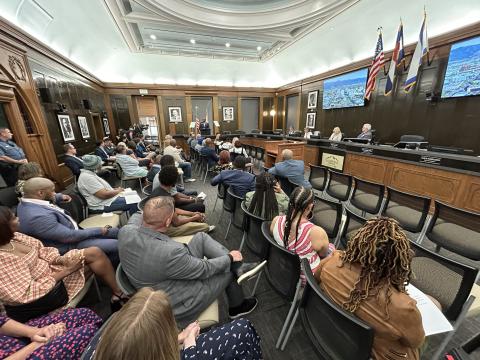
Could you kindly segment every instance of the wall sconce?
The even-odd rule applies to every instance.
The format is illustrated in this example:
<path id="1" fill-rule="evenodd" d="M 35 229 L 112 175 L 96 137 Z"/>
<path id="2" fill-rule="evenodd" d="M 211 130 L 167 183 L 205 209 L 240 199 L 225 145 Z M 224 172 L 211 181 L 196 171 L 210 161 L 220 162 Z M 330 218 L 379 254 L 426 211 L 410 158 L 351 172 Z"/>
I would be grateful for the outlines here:
<path id="1" fill-rule="evenodd" d="M 60 112 L 66 112 L 67 108 L 65 104 L 62 104 L 57 102 L 56 104 L 57 106 L 57 111 Z"/>
<path id="2" fill-rule="evenodd" d="M 276 112 L 273 108 L 270 112 L 270 116 L 274 117 L 276 114 Z"/>
<path id="3" fill-rule="evenodd" d="M 264 117 L 268 115 L 268 112 L 267 111 L 263 111 L 263 115 Z"/>

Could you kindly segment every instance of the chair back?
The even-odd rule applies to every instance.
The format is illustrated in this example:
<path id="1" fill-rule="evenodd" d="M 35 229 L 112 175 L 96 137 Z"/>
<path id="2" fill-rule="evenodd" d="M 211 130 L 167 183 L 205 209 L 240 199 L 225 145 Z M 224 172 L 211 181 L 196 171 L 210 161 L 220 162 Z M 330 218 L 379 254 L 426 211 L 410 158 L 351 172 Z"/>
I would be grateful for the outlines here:
<path id="1" fill-rule="evenodd" d="M 82 201 L 80 197 L 77 193 L 73 192 L 72 193 L 68 195 L 72 198 L 70 202 L 63 202 L 56 205 L 68 212 L 71 217 L 78 223 L 82 222 L 85 218 L 84 214 L 84 210 Z"/>
<path id="2" fill-rule="evenodd" d="M 350 199 L 350 203 L 357 208 L 368 213 L 373 214 L 378 214 L 381 208 L 384 196 L 385 189 L 384 185 L 371 182 L 359 179 L 355 177 L 354 186 L 351 198 Z"/>
<path id="3" fill-rule="evenodd" d="M 367 222 L 367 219 L 355 214 L 349 209 L 345 207 L 345 213 L 346 217 L 341 231 L 341 235 L 340 244 L 342 248 L 346 248 L 349 240 L 356 232 L 359 229 Z"/>
<path id="4" fill-rule="evenodd" d="M 244 199 L 244 198 L 237 195 L 233 193 L 233 191 L 230 186 L 227 190 L 228 198 L 230 199 L 232 205 L 233 219 L 232 224 L 236 227 L 240 229 L 243 228 L 243 221 L 244 219 L 242 210 L 241 205 Z M 226 200 L 225 198 L 224 203 L 225 205 Z"/>
<path id="5" fill-rule="evenodd" d="M 318 226 L 323 228 L 326 232 L 330 239 L 336 239 L 338 234 L 342 218 L 342 205 L 341 203 L 328 200 L 315 196 L 316 202 L 313 211 L 311 222 Z"/>
<path id="6" fill-rule="evenodd" d="M 411 264 L 412 274 L 410 281 L 417 288 L 439 301 L 442 306 L 442 311 L 449 320 L 455 321 L 460 314 L 463 306 L 467 300 L 474 284 L 478 271 L 478 269 L 445 257 L 427 249 L 416 243 L 411 241 L 410 245 L 415 254 Z"/>
<path id="7" fill-rule="evenodd" d="M 235 199 L 228 190 L 230 189 L 228 188 L 227 187 L 225 194 L 225 196 L 223 200 L 223 207 L 224 211 L 231 213 L 235 212 L 234 211 L 235 205 Z"/>
<path id="8" fill-rule="evenodd" d="M 228 187 L 228 185 L 221 183 L 219 183 L 217 189 L 217 196 L 219 199 L 223 199 L 225 198 Z"/>
<path id="9" fill-rule="evenodd" d="M 288 178 L 277 175 L 275 175 L 275 176 L 280 183 L 280 185 L 285 194 L 289 197 L 295 188 L 297 186 L 291 182 Z"/>
<path id="10" fill-rule="evenodd" d="M 0 205 L 6 206 L 12 208 L 18 205 L 18 198 L 14 186 L 4 188 L 0 189 Z"/>
<path id="11" fill-rule="evenodd" d="M 269 244 L 266 271 L 266 276 L 268 281 L 275 291 L 282 296 L 285 300 L 292 302 L 295 296 L 297 285 L 300 278 L 301 270 L 300 259 L 298 255 L 286 249 L 278 244 L 270 234 L 270 228 L 267 233 L 262 226 L 262 231 Z"/>
<path id="12" fill-rule="evenodd" d="M 134 287 L 123 270 L 122 265 L 123 264 L 119 263 L 116 272 L 116 281 L 118 285 L 124 294 L 129 295 L 131 295 L 135 294 L 137 290 Z"/>
<path id="13" fill-rule="evenodd" d="M 349 175 L 329 170 L 328 169 L 329 175 L 329 181 L 327 186 L 326 191 L 328 195 L 340 201 L 347 201 L 349 198 L 352 186 L 352 177 Z"/>
<path id="14" fill-rule="evenodd" d="M 310 169 L 309 181 L 312 186 L 312 188 L 319 191 L 323 191 L 325 188 L 327 184 L 328 178 L 328 169 L 322 166 L 317 166 L 310 164 L 309 163 Z"/>
<path id="15" fill-rule="evenodd" d="M 207 171 L 208 169 L 208 159 L 205 155 L 199 154 L 200 165 L 201 171 Z"/>
<path id="16" fill-rule="evenodd" d="M 435 200 L 435 211 L 432 219 L 429 224 L 426 234 L 427 238 L 439 246 L 460 255 L 475 261 L 480 261 L 480 214 L 463 210 L 450 206 Z"/>
<path id="17" fill-rule="evenodd" d="M 400 142 L 424 142 L 425 140 L 425 138 L 423 136 L 419 135 L 402 135 L 400 138 Z"/>
<path id="18" fill-rule="evenodd" d="M 264 237 L 262 231 L 262 224 L 264 223 L 264 219 L 255 215 L 248 211 L 244 200 L 241 205 L 244 215 L 244 220 L 245 242 L 250 251 L 262 260 L 264 260 L 267 258 L 268 250 L 268 242 Z"/>
<path id="19" fill-rule="evenodd" d="M 262 161 L 264 160 L 264 150 L 265 152 L 264 148 L 258 147 L 256 149 L 256 155 L 255 155 L 257 160 Z"/>
<path id="20" fill-rule="evenodd" d="M 249 153 L 248 153 L 251 158 L 256 158 L 257 147 L 253 146 L 253 145 L 249 147 Z"/>
<path id="21" fill-rule="evenodd" d="M 431 202 L 431 199 L 407 193 L 388 187 L 386 201 L 382 211 L 382 216 L 385 216 L 393 218 L 398 221 L 400 225 L 403 229 L 413 233 L 419 233 L 423 229 L 429 210 Z"/>
<path id="22" fill-rule="evenodd" d="M 307 259 L 303 259 L 302 264 L 307 282 L 303 294 L 299 309 L 304 329 L 320 356 L 325 359 L 346 360 L 366 360 L 371 358 L 371 354 L 374 335 L 374 330 L 367 324 L 351 313 L 347 312 L 343 308 L 333 301 L 321 290 L 312 273 Z"/>

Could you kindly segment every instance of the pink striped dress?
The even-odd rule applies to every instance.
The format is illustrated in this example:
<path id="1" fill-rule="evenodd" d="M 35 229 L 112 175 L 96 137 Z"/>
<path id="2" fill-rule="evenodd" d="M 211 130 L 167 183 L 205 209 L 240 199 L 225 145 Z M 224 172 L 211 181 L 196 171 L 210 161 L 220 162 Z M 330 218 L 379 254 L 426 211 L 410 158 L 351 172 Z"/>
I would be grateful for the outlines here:
<path id="1" fill-rule="evenodd" d="M 294 239 L 290 239 L 288 245 L 287 249 L 297 254 L 302 259 L 304 258 L 308 259 L 312 271 L 314 274 L 320 264 L 320 257 L 317 252 L 313 248 L 309 236 L 310 231 L 315 225 L 310 222 L 305 222 L 300 224 L 298 231 L 298 238 L 296 244 Z M 273 232 L 273 236 L 277 243 L 283 247 L 284 245 L 283 241 L 286 216 L 284 215 L 278 217 Z M 301 276 L 302 286 L 305 286 L 306 281 L 305 277 L 302 271 Z"/>

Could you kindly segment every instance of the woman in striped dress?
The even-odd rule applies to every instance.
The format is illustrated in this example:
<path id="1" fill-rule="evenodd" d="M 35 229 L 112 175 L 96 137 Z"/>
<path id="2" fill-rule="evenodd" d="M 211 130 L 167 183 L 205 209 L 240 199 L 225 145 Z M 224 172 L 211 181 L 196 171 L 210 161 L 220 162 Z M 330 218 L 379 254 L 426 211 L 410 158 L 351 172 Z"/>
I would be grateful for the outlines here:
<path id="1" fill-rule="evenodd" d="M 335 250 L 333 244 L 330 244 L 328 237 L 324 229 L 311 223 L 309 219 L 314 207 L 314 194 L 312 190 L 302 187 L 297 187 L 291 194 L 286 215 L 278 216 L 272 220 L 270 230 L 276 242 L 287 249 L 299 255 L 300 259 L 307 258 L 314 274 L 320 264 L 320 260 L 330 254 Z M 300 276 L 304 285 L 305 279 L 303 272 Z"/>

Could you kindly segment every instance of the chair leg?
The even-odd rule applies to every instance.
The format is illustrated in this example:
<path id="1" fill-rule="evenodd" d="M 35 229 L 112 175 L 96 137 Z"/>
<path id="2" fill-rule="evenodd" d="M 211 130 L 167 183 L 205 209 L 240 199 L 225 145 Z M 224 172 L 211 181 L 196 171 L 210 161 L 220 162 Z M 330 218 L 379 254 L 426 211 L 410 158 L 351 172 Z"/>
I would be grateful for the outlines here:
<path id="1" fill-rule="evenodd" d="M 258 275 L 258 276 L 253 289 L 251 295 L 253 297 L 255 295 L 258 285 L 260 281 L 261 276 L 263 273 L 263 271 L 261 271 Z"/>
<path id="2" fill-rule="evenodd" d="M 224 239 L 225 242 L 228 236 L 231 225 L 233 220 L 233 215 L 232 218 L 231 218 L 229 223 L 228 226 Z"/>
<path id="3" fill-rule="evenodd" d="M 296 310 L 297 305 L 297 301 L 298 295 L 300 291 L 301 285 L 301 279 L 297 284 L 296 292 L 288 313 L 283 326 L 281 332 L 277 341 L 276 346 L 277 350 L 280 347 L 282 340 L 286 334 L 287 328 L 293 315 L 295 310 Z"/>
<path id="4" fill-rule="evenodd" d="M 284 351 L 285 348 L 292 331 L 297 319 L 299 314 L 299 310 L 297 306 L 297 309 L 293 318 L 293 320 L 292 320 L 286 335 L 280 349 L 282 351 Z"/>
<path id="5" fill-rule="evenodd" d="M 213 213 L 215 210 L 218 199 L 218 195 L 215 200 L 214 207 L 212 211 Z"/>
<path id="6" fill-rule="evenodd" d="M 94 283 L 97 295 L 99 301 L 102 301 L 102 298 L 99 286 L 96 278 L 94 277 L 93 281 Z"/>
<path id="7" fill-rule="evenodd" d="M 242 251 L 246 236 L 246 232 L 244 230 L 242 237 L 241 243 L 238 250 L 241 251 Z"/>
<path id="8" fill-rule="evenodd" d="M 217 225 L 218 225 L 220 221 L 223 216 L 225 211 L 223 207 L 222 206 L 222 211 L 220 216 L 217 221 Z"/>
<path id="9" fill-rule="evenodd" d="M 208 166 L 205 172 L 204 180 L 204 184 L 205 184 L 208 173 Z"/>

